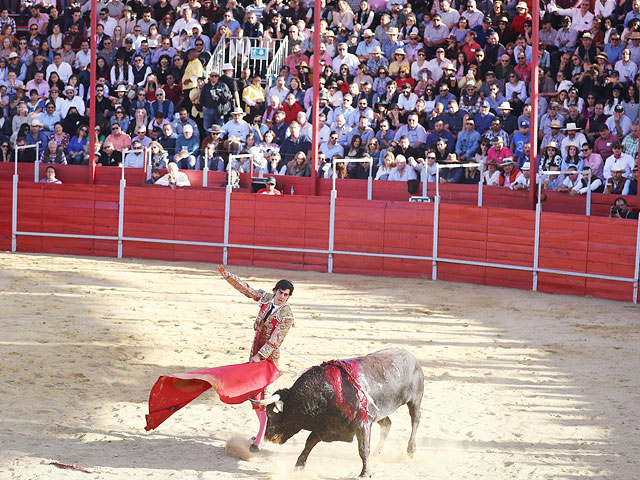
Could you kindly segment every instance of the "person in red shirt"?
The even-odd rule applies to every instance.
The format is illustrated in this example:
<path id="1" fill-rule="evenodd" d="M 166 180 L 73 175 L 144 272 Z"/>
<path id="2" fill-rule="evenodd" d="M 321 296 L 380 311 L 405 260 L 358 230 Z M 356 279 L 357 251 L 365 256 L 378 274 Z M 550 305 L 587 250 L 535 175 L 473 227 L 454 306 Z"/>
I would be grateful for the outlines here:
<path id="1" fill-rule="evenodd" d="M 277 195 L 275 196 L 282 195 L 280 191 L 276 189 L 276 179 L 273 177 L 269 177 L 267 180 L 265 188 L 258 190 L 257 194 L 270 195 Z"/>
<path id="2" fill-rule="evenodd" d="M 502 171 L 499 177 L 499 185 L 507 187 L 512 188 L 516 179 L 521 172 L 519 169 L 515 168 L 515 164 L 513 158 L 508 157 L 503 160 L 502 165 Z"/>
<path id="3" fill-rule="evenodd" d="M 524 33 L 524 22 L 527 20 L 532 20 L 532 16 L 528 12 L 529 9 L 527 3 L 520 1 L 516 6 L 517 15 L 513 18 L 510 29 L 515 34 L 520 34 Z"/>
<path id="4" fill-rule="evenodd" d="M 295 94 L 289 93 L 286 98 L 285 103 L 277 109 L 285 112 L 285 121 L 290 124 L 293 121 L 297 121 L 297 116 L 299 112 L 303 111 L 302 107 L 296 102 Z"/>
<path id="5" fill-rule="evenodd" d="M 476 42 L 477 34 L 472 30 L 466 33 L 464 46 L 462 47 L 462 51 L 465 55 L 469 64 L 475 61 L 475 52 L 482 49 L 479 43 Z"/>

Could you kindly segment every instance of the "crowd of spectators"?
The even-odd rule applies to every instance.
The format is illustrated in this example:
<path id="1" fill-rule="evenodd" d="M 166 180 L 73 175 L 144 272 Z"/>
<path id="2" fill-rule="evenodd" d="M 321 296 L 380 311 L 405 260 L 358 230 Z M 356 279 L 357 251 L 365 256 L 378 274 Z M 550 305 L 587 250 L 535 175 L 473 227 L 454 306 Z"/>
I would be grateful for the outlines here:
<path id="1" fill-rule="evenodd" d="M 97 32 L 89 32 L 90 2 L 41 0 L 20 7 L 20 15 L 27 19 L 27 35 L 19 35 L 7 8 L 0 14 L 0 160 L 7 160 L 14 146 L 39 143 L 40 161 L 51 163 L 88 164 L 88 115 L 96 114 L 97 164 L 142 167 L 144 155 L 126 150 L 149 147 L 154 168 L 164 168 L 173 161 L 182 169 L 225 169 L 231 153 L 248 155 L 234 160 L 236 169 L 247 171 L 251 163 L 266 174 L 311 176 L 311 128 L 316 128 L 320 139 L 318 175 L 333 176 L 333 158 L 370 158 L 370 163 L 337 163 L 336 174 L 342 178 L 367 178 L 371 169 L 376 180 L 435 181 L 437 165 L 448 165 L 439 172 L 440 183 L 483 183 L 518 189 L 528 189 L 530 162 L 537 161 L 544 187 L 579 195 L 589 190 L 623 195 L 637 192 L 640 40 L 640 0 L 558 0 L 541 2 L 539 69 L 539 157 L 531 160 L 532 23 L 529 3 L 513 0 L 426 0 L 322 0 L 322 11 L 314 12 L 313 0 L 224 0 L 99 0 Z M 267 79 L 241 62 L 225 63 L 218 72 L 207 68 L 216 45 L 246 36 L 269 48 L 287 36 L 289 51 L 277 78 Z M 89 72 L 89 38 L 97 40 L 97 84 L 91 86 Z M 314 87 L 320 90 L 319 125 L 310 125 Z M 313 46 L 313 15 L 321 16 L 321 45 Z M 320 85 L 313 86 L 313 55 L 321 55 Z M 33 152 L 20 151 L 20 160 L 33 161 Z M 89 112 L 89 95 L 96 96 L 96 112 Z M 553 171 L 576 171 L 563 176 Z M 241 58 L 246 52 L 229 50 Z"/>

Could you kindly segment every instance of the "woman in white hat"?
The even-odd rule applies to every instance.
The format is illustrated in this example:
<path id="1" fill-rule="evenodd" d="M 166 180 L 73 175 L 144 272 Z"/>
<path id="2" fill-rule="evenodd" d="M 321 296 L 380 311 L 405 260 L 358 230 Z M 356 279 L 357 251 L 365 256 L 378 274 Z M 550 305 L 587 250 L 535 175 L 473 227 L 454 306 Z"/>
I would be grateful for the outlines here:
<path id="1" fill-rule="evenodd" d="M 549 170 L 552 165 L 554 165 L 559 168 L 561 167 L 562 159 L 559 153 L 558 145 L 553 141 L 551 141 L 542 152 L 540 163 L 540 170 L 545 171 Z"/>
<path id="2" fill-rule="evenodd" d="M 569 167 L 575 167 L 580 172 L 583 168 L 584 163 L 580 155 L 581 148 L 579 144 L 573 142 L 566 145 L 565 150 L 565 156 L 561 164 L 561 170 L 565 171 L 569 169 Z"/>
<path id="3" fill-rule="evenodd" d="M 410 72 L 410 65 L 406 58 L 406 53 L 403 48 L 399 48 L 394 51 L 393 57 L 393 61 L 390 63 L 388 68 L 390 76 L 394 77 L 398 75 L 400 69 L 405 68 Z"/>
<path id="4" fill-rule="evenodd" d="M 519 34 L 524 33 L 524 22 L 527 20 L 531 21 L 533 19 L 529 13 L 528 6 L 526 2 L 521 1 L 516 4 L 516 10 L 517 14 L 513 19 L 511 23 L 511 31 L 515 34 Z"/>

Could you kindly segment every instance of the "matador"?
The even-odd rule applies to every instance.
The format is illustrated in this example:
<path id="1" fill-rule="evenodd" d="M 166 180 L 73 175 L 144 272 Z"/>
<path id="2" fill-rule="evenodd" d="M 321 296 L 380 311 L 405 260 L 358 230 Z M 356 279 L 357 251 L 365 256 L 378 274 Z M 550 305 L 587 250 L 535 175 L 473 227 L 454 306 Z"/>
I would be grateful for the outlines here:
<path id="1" fill-rule="evenodd" d="M 263 290 L 251 288 L 248 284 L 226 270 L 224 266 L 218 265 L 218 269 L 224 279 L 240 292 L 246 296 L 258 302 L 260 306 L 254 325 L 255 334 L 249 359 L 250 363 L 270 359 L 278 366 L 279 354 L 279 348 L 288 332 L 295 323 L 292 311 L 287 302 L 293 293 L 294 285 L 288 280 L 279 280 L 273 289 L 272 293 Z M 259 420 L 259 430 L 250 447 L 251 452 L 257 452 L 263 444 L 266 430 L 267 418 L 264 406 L 253 405 Z M 257 400 L 264 399 L 264 391 L 253 397 Z"/>

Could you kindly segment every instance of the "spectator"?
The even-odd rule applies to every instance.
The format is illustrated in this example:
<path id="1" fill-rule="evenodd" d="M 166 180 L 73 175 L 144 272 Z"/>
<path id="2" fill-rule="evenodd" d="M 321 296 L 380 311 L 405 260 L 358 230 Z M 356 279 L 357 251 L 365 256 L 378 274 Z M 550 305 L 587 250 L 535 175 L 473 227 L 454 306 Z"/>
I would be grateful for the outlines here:
<path id="1" fill-rule="evenodd" d="M 281 193 L 280 191 L 276 189 L 276 181 L 275 177 L 270 176 L 267 180 L 265 184 L 265 188 L 263 188 L 257 191 L 258 194 L 278 196 L 282 194 Z"/>
<path id="2" fill-rule="evenodd" d="M 581 195 L 585 194 L 590 190 L 595 193 L 603 193 L 604 189 L 604 186 L 601 180 L 597 177 L 589 174 L 589 167 L 584 167 L 587 172 L 582 174 L 579 180 L 569 193 L 572 195 Z"/>
<path id="3" fill-rule="evenodd" d="M 184 172 L 180 172 L 178 165 L 174 162 L 170 162 L 167 167 L 168 173 L 162 177 L 155 182 L 156 185 L 166 186 L 170 186 L 171 188 L 187 186 L 191 186 L 188 176 Z"/>
<path id="4" fill-rule="evenodd" d="M 118 123 L 114 123 L 111 127 L 111 133 L 106 139 L 105 143 L 108 142 L 116 151 L 121 152 L 123 151 L 131 145 L 131 138 L 128 134 L 123 132 L 121 127 Z"/>
<path id="5" fill-rule="evenodd" d="M 43 125 L 38 119 L 34 119 L 31 124 L 29 133 L 26 134 L 26 141 L 28 145 L 32 145 L 37 144 L 39 151 L 44 153 L 48 144 L 48 137 L 41 129 Z"/>
<path id="6" fill-rule="evenodd" d="M 502 162 L 502 171 L 499 176 L 499 180 L 498 182 L 499 186 L 503 186 L 511 188 L 515 184 L 516 180 L 521 172 L 515 168 L 515 164 L 512 157 L 505 157 Z"/>
<path id="7" fill-rule="evenodd" d="M 48 166 L 45 171 L 45 178 L 41 179 L 40 183 L 62 184 L 62 181 L 57 178 L 56 175 L 56 171 L 55 167 L 51 166 Z"/>
<path id="8" fill-rule="evenodd" d="M 628 178 L 631 176 L 631 171 L 635 163 L 632 157 L 623 152 L 621 144 L 619 141 L 614 141 L 612 145 L 612 155 L 606 158 L 603 173 L 604 179 L 607 180 L 611 177 L 614 166 L 621 166 L 624 170 L 624 176 Z"/>
<path id="9" fill-rule="evenodd" d="M 497 160 L 493 159 L 487 161 L 485 165 L 486 170 L 483 173 L 483 182 L 488 186 L 498 186 L 501 172 L 498 168 Z"/>
<path id="10" fill-rule="evenodd" d="M 627 201 L 621 197 L 617 197 L 610 211 L 610 218 L 616 218 L 635 219 L 639 216 L 628 210 L 627 205 Z"/>
<path id="11" fill-rule="evenodd" d="M 414 168 L 407 165 L 407 159 L 402 155 L 396 155 L 395 160 L 396 166 L 392 168 L 391 172 L 389 174 L 387 179 L 391 181 L 403 181 L 416 180 L 417 176 Z"/>
<path id="12" fill-rule="evenodd" d="M 182 169 L 197 169 L 197 154 L 199 147 L 199 140 L 194 135 L 194 128 L 190 125 L 185 125 L 182 134 L 177 137 L 175 148 L 176 152 L 172 160 Z"/>
<path id="13" fill-rule="evenodd" d="M 66 165 L 67 163 L 66 157 L 63 150 L 57 146 L 56 142 L 52 140 L 48 142 L 48 146 L 42 153 L 40 160 L 41 163 L 52 163 L 57 164 Z"/>
<path id="14" fill-rule="evenodd" d="M 304 152 L 298 152 L 291 161 L 288 162 L 285 174 L 288 175 L 294 176 L 311 177 L 311 166 Z"/>
<path id="15" fill-rule="evenodd" d="M 145 151 L 142 150 L 142 145 L 139 140 L 135 139 L 131 146 L 131 150 L 126 155 L 124 159 L 124 167 L 144 168 L 145 160 Z"/>

